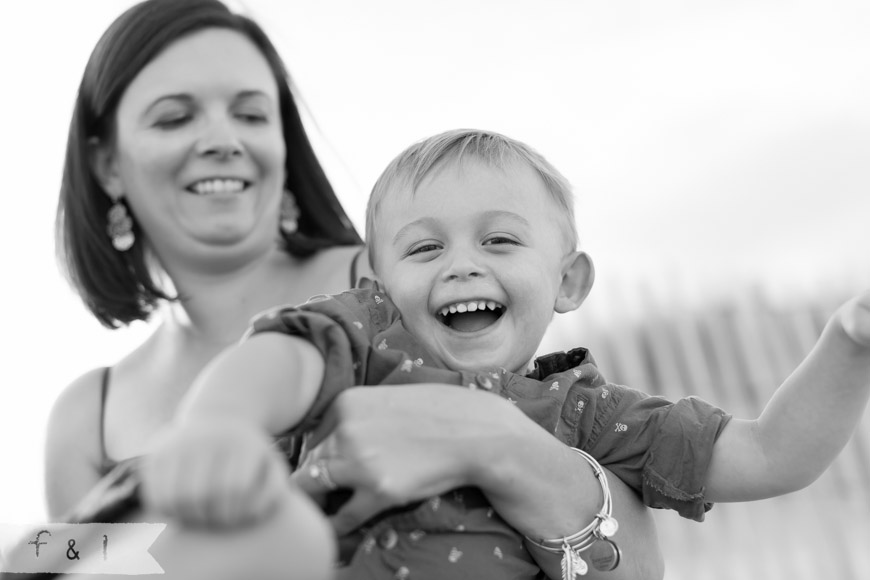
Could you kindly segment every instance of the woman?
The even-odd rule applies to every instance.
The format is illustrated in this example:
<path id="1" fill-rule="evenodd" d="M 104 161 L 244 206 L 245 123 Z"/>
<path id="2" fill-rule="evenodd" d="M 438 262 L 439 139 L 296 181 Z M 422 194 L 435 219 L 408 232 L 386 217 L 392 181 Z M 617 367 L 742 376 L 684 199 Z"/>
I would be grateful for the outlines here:
<path id="1" fill-rule="evenodd" d="M 311 295 L 343 290 L 360 274 L 360 240 L 338 202 L 307 140 L 279 57 L 260 27 L 214 0 L 147 0 L 122 14 L 101 38 L 85 70 L 72 120 L 58 214 L 58 249 L 70 280 L 94 315 L 109 328 L 148 318 L 159 308 L 162 320 L 150 339 L 111 368 L 93 370 L 72 383 L 56 402 L 49 424 L 46 471 L 49 514 L 56 519 L 71 510 L 114 464 L 146 453 L 148 441 L 170 421 L 193 378 L 219 351 L 239 339 L 252 315 L 276 304 L 301 302 Z M 463 485 L 470 469 L 486 469 L 492 483 L 483 490 L 506 508 L 499 513 L 529 536 L 554 537 L 581 529 L 594 513 L 601 493 L 589 467 L 521 414 L 489 409 L 490 400 L 454 389 L 451 406 L 426 405 L 432 399 L 425 388 L 410 387 L 398 397 L 390 390 L 372 389 L 336 403 L 333 415 L 337 428 L 316 452 L 353 468 L 335 470 L 337 484 L 356 490 L 353 508 L 338 513 L 335 526 L 348 532 L 379 510 Z M 232 565 L 244 565 L 245 574 L 263 578 L 290 569 L 303 576 L 320 577 L 333 554 L 326 530 L 306 501 L 289 486 L 286 501 L 267 525 L 220 535 L 169 528 L 152 551 L 170 574 L 233 577 Z M 626 558 L 607 579 L 661 577 L 661 563 L 651 521 L 634 497 L 611 476 L 621 528 L 619 541 Z M 390 412 L 397 406 L 408 407 L 414 441 L 426 446 L 426 461 L 383 423 L 349 447 L 341 433 Z M 542 552 L 546 572 L 559 576 L 559 558 Z M 296 481 L 312 494 L 321 491 L 305 472 Z M 264 544 L 274 540 L 278 554 L 264 558 Z M 514 451 L 496 462 L 505 443 Z M 206 568 L 196 552 L 212 555 Z M 302 574 L 301 557 L 313 567 Z"/>

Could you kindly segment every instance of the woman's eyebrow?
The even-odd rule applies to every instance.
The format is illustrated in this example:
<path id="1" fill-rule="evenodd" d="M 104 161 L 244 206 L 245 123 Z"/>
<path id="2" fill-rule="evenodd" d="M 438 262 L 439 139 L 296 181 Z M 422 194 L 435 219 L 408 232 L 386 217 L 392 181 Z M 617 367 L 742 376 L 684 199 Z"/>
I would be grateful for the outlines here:
<path id="1" fill-rule="evenodd" d="M 172 93 L 170 94 L 162 95 L 149 104 L 143 113 L 143 116 L 146 115 L 161 103 L 168 101 L 177 101 L 186 104 L 192 104 L 195 98 L 189 93 Z M 239 91 L 233 98 L 233 102 L 236 103 L 249 99 L 261 98 L 269 102 L 273 101 L 267 92 L 255 89 Z"/>
<path id="2" fill-rule="evenodd" d="M 146 116 L 155 108 L 160 104 L 166 101 L 179 101 L 188 104 L 193 103 L 193 97 L 187 93 L 175 93 L 171 94 L 162 95 L 149 104 L 144 111 L 142 116 Z"/>
<path id="3" fill-rule="evenodd" d="M 273 100 L 269 94 L 261 90 L 250 90 L 244 90 L 237 93 L 232 102 L 237 102 L 242 101 L 248 99 L 253 99 L 260 98 L 264 99 L 269 102 Z"/>

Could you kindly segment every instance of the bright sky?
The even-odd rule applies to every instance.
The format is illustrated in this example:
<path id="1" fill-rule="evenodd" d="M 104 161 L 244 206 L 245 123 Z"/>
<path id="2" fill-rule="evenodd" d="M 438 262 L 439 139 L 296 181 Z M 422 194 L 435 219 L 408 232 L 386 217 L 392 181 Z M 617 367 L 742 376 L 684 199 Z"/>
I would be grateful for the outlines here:
<path id="1" fill-rule="evenodd" d="M 782 294 L 815 284 L 857 284 L 870 280 L 870 5 L 862 0 L 748 1 L 709 2 L 628 0 L 616 3 L 567 0 L 443 0 L 437 3 L 390 0 L 310 2 L 301 0 L 247 0 L 242 3 L 265 26 L 282 52 L 320 129 L 315 137 L 345 205 L 361 229 L 366 193 L 385 164 L 411 141 L 460 125 L 494 129 L 530 143 L 560 168 L 576 187 L 582 241 L 597 263 L 598 285 L 586 307 L 606 299 L 609 290 L 636 278 L 678 276 L 704 288 L 729 287 L 757 280 Z M 91 320 L 56 272 L 53 254 L 53 219 L 69 116 L 84 63 L 104 27 L 131 2 L 127 0 L 28 0 L 5 3 L 0 32 L 2 131 L 0 161 L 8 204 L 0 216 L 5 334 L 0 408 L 0 455 L 4 462 L 0 484 L 0 522 L 33 521 L 43 517 L 41 456 L 47 410 L 63 386 L 88 369 L 115 361 L 145 336 L 146 327 L 110 333 Z"/>

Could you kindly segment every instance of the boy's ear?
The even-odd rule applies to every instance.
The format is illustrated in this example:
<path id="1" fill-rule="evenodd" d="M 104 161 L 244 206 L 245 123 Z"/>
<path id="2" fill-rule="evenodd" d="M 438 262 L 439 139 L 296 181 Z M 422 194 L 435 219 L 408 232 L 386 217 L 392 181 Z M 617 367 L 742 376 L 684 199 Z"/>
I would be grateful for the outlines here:
<path id="1" fill-rule="evenodd" d="M 105 143 L 102 143 L 97 137 L 93 137 L 88 141 L 89 151 L 89 159 L 91 168 L 98 181 L 103 189 L 109 197 L 116 201 L 124 195 L 124 188 L 117 166 L 115 153 L 112 147 Z"/>
<path id="2" fill-rule="evenodd" d="M 558 295 L 555 303 L 554 310 L 559 313 L 566 313 L 577 309 L 583 302 L 593 286 L 595 275 L 594 266 L 590 257 L 584 251 L 575 251 L 564 258 L 562 266 L 562 280 Z"/>
<path id="3" fill-rule="evenodd" d="M 356 288 L 363 289 L 372 289 L 379 292 L 388 292 L 383 281 L 382 281 L 374 270 L 370 262 L 371 255 L 368 251 L 368 247 L 364 251 L 366 256 L 361 256 L 357 263 L 357 281 Z"/>
<path id="4" fill-rule="evenodd" d="M 358 289 L 371 289 L 378 292 L 382 292 L 385 291 L 382 284 L 376 279 L 363 276 L 358 279 L 356 287 Z"/>

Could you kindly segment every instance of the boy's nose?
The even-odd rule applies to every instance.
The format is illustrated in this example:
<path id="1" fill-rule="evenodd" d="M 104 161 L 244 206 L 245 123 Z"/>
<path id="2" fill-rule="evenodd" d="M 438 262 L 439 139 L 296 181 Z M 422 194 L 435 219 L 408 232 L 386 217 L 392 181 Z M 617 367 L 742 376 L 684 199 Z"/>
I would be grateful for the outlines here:
<path id="1" fill-rule="evenodd" d="M 483 277 L 485 270 L 475 261 L 466 255 L 459 255 L 452 260 L 443 271 L 442 277 L 444 281 L 456 281 Z"/>

